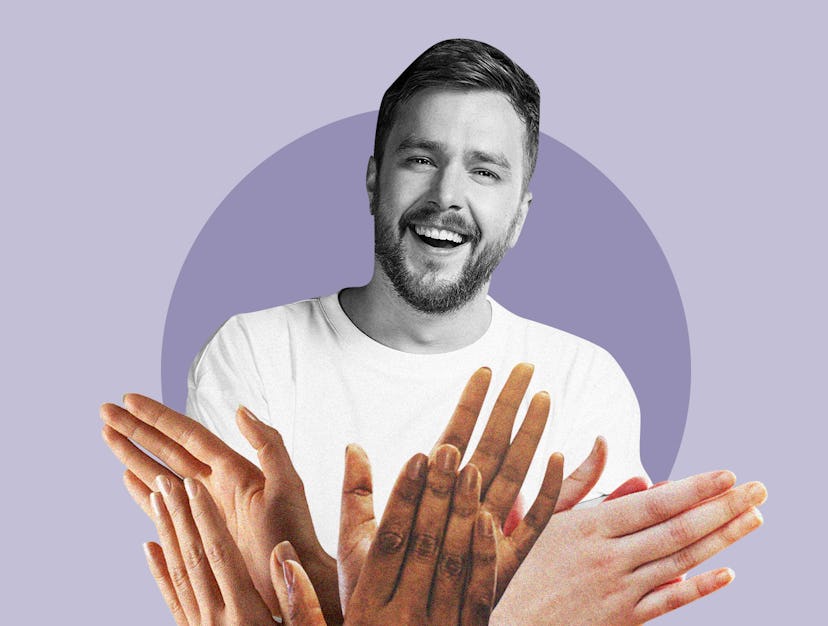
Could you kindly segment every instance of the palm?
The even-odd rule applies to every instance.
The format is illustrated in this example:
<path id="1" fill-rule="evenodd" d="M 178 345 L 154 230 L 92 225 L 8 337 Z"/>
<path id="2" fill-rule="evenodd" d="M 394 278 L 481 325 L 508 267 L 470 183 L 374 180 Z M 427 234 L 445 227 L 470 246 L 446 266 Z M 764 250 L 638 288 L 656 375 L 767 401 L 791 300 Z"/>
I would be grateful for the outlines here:
<path id="1" fill-rule="evenodd" d="M 269 557 L 274 546 L 285 540 L 291 541 L 299 553 L 315 586 L 321 593 L 320 599 L 327 618 L 333 622 L 340 618 L 335 562 L 321 547 L 314 531 L 301 480 L 294 470 L 278 432 L 255 419 L 250 413 L 240 409 L 237 421 L 242 432 L 258 453 L 262 470 L 240 455 L 198 423 L 148 398 L 130 394 L 125 399 L 129 412 L 114 405 L 104 405 L 101 412 L 109 428 L 105 427 L 104 436 L 111 448 L 127 467 L 126 482 L 133 497 L 150 514 L 148 499 L 154 479 L 161 473 L 176 479 L 174 474 L 196 478 L 202 482 L 215 502 L 246 563 L 256 588 L 274 612 L 278 612 L 279 606 L 270 578 Z M 161 465 L 135 447 L 130 441 L 134 441 L 158 457 L 166 465 Z"/>

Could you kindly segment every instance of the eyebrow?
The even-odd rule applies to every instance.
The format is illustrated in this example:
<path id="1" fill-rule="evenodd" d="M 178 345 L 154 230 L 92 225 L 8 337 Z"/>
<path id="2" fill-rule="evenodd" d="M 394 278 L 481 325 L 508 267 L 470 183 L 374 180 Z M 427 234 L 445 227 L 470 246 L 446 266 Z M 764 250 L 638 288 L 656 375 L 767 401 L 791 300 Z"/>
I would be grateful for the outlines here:
<path id="1" fill-rule="evenodd" d="M 413 149 L 419 149 L 434 152 L 445 152 L 446 148 L 445 144 L 441 142 L 422 138 L 414 135 L 408 135 L 402 139 L 396 149 L 396 152 L 401 152 Z M 466 158 L 473 161 L 480 161 L 496 165 L 506 170 L 511 170 L 511 164 L 504 154 L 500 153 L 495 153 L 482 150 L 473 150 L 465 155 Z"/>

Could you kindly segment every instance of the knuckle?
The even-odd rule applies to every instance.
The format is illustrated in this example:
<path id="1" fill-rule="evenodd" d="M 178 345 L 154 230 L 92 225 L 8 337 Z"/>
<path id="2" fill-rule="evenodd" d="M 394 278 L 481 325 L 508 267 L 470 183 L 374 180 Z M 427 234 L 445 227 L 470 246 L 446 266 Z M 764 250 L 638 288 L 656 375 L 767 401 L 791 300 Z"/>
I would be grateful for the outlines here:
<path id="1" fill-rule="evenodd" d="M 406 537 L 404 533 L 394 529 L 380 530 L 375 540 L 377 548 L 380 553 L 390 555 L 395 554 L 401 551 L 405 545 Z"/>
<path id="2" fill-rule="evenodd" d="M 421 483 L 406 478 L 406 479 L 398 484 L 397 494 L 400 499 L 407 504 L 415 506 L 419 503 L 421 486 Z"/>
<path id="3" fill-rule="evenodd" d="M 189 585 L 189 576 L 185 568 L 179 564 L 175 566 L 169 567 L 168 571 L 169 573 L 170 579 L 174 587 L 179 590 L 184 589 Z"/>
<path id="4" fill-rule="evenodd" d="M 451 580 L 456 580 L 463 577 L 466 567 L 466 560 L 464 555 L 448 553 L 443 553 L 440 558 L 439 567 L 439 572 Z"/>
<path id="5" fill-rule="evenodd" d="M 669 592 L 664 599 L 664 612 L 670 612 L 682 607 L 685 603 L 681 595 L 678 591 L 678 589 L 674 589 Z"/>
<path id="6" fill-rule="evenodd" d="M 474 563 L 475 567 L 481 566 L 485 567 L 488 566 L 497 560 L 497 556 L 495 551 L 480 550 L 476 550 L 473 555 Z"/>
<path id="7" fill-rule="evenodd" d="M 182 558 L 188 570 L 195 570 L 201 567 L 205 562 L 206 555 L 202 546 L 193 544 L 191 544 L 182 548 Z"/>
<path id="8" fill-rule="evenodd" d="M 466 601 L 464 605 L 464 613 L 466 610 L 471 618 L 471 623 L 478 624 L 487 624 L 491 613 L 491 600 L 489 596 L 483 592 L 479 591 L 475 591 Z"/>
<path id="9" fill-rule="evenodd" d="M 207 558 L 214 568 L 223 566 L 227 564 L 231 561 L 231 552 L 228 545 L 221 542 L 211 542 L 206 547 Z"/>
<path id="10" fill-rule="evenodd" d="M 440 545 L 440 537 L 430 533 L 414 533 L 413 540 L 412 555 L 425 559 L 434 557 L 439 549 Z"/>
<path id="11" fill-rule="evenodd" d="M 692 540 L 693 534 L 693 530 L 689 523 L 683 516 L 679 516 L 670 521 L 668 525 L 668 534 L 673 545 L 682 546 L 686 545 Z"/>
<path id="12" fill-rule="evenodd" d="M 651 497 L 645 499 L 645 511 L 648 517 L 661 520 L 670 518 L 670 512 L 668 506 L 668 502 L 656 491 L 654 491 L 649 494 Z"/>
<path id="13" fill-rule="evenodd" d="M 675 569 L 682 573 L 689 571 L 691 569 L 697 565 L 697 560 L 690 549 L 684 549 L 686 550 L 681 550 L 672 556 L 672 561 Z"/>

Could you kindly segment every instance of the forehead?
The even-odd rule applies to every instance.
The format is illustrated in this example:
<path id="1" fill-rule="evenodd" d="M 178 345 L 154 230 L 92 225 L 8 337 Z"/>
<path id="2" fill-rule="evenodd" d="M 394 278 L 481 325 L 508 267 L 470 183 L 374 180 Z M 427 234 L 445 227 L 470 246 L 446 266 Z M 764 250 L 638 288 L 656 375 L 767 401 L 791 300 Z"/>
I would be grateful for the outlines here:
<path id="1" fill-rule="evenodd" d="M 461 150 L 496 151 L 507 155 L 516 165 L 522 162 L 525 134 L 525 126 L 506 96 L 500 92 L 485 90 L 463 91 L 432 88 L 421 91 L 399 107 L 386 144 L 386 150 L 396 150 L 402 140 L 411 136 L 444 144 L 450 148 Z"/>

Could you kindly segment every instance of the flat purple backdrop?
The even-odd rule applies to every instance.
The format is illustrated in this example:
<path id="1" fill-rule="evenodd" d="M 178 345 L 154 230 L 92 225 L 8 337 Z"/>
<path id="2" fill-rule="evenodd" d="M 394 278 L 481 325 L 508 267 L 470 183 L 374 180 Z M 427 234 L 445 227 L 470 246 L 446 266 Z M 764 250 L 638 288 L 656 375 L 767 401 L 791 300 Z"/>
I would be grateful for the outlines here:
<path id="1" fill-rule="evenodd" d="M 655 482 L 669 477 L 685 425 L 690 383 L 690 360 L 686 321 L 675 282 L 662 252 L 652 234 L 628 200 L 593 166 L 554 139 L 542 134 L 536 173 L 531 184 L 534 200 L 518 246 L 509 252 L 493 278 L 491 294 L 510 310 L 594 341 L 614 354 L 634 386 L 642 409 L 642 461 Z M 369 113 L 339 121 L 300 138 L 264 161 L 228 195 L 202 229 L 187 257 L 174 290 L 165 328 L 162 358 L 163 400 L 183 412 L 186 398 L 185 376 L 190 362 L 208 337 L 231 315 L 334 292 L 343 287 L 364 283 L 372 268 L 373 226 L 368 214 L 364 175 L 377 114 Z"/>
<path id="2" fill-rule="evenodd" d="M 274 152 L 327 123 L 376 109 L 383 90 L 421 50 L 445 36 L 471 36 L 502 47 L 531 73 L 542 88 L 542 130 L 593 163 L 634 204 L 667 256 L 685 307 L 693 367 L 688 418 L 672 478 L 727 466 L 743 480 L 762 479 L 769 489 L 764 528 L 710 561 L 710 567 L 732 566 L 738 577 L 728 589 L 658 621 L 665 624 L 812 624 L 821 621 L 826 544 L 816 461 L 824 458 L 826 353 L 825 233 L 828 228 L 826 88 L 826 8 L 820 3 L 795 0 L 786 3 L 726 2 L 665 3 L 652 0 L 610 3 L 479 2 L 471 6 L 427 0 L 408 6 L 382 2 L 320 4 L 176 2 L 115 3 L 90 0 L 5 4 L 0 14 L 3 89 L 0 152 L 2 161 L 3 375 L 7 446 L 0 458 L 4 478 L 4 623 L 172 624 L 145 566 L 139 545 L 156 534 L 122 489 L 119 464 L 100 443 L 97 405 L 132 390 L 160 398 L 162 337 L 170 299 L 187 252 L 212 212 L 241 180 Z M 354 171 L 354 194 L 359 193 L 367 149 L 354 162 L 336 164 Z"/>

